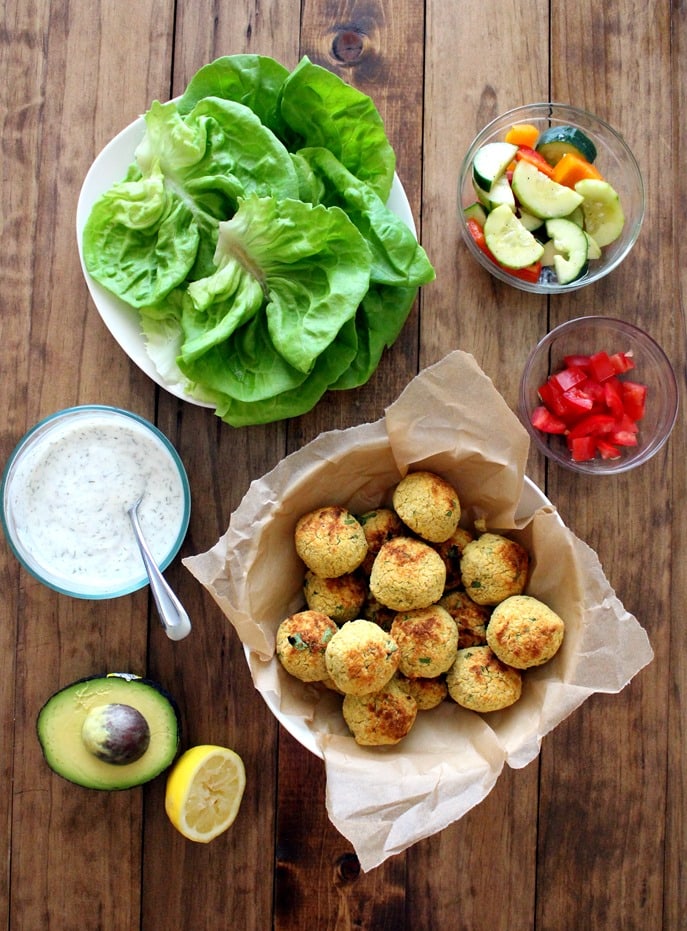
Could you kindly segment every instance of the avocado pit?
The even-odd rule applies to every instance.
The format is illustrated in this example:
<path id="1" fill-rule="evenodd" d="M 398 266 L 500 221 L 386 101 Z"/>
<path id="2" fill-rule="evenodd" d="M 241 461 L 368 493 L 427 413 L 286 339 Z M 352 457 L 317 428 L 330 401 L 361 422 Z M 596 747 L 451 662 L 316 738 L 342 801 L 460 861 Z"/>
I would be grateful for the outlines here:
<path id="1" fill-rule="evenodd" d="M 81 735 L 84 744 L 88 751 L 100 760 L 113 765 L 124 765 L 132 763 L 141 758 L 150 745 L 150 729 L 146 720 L 139 710 L 129 705 L 120 703 L 110 703 L 93 707 L 86 716 L 83 722 Z"/>

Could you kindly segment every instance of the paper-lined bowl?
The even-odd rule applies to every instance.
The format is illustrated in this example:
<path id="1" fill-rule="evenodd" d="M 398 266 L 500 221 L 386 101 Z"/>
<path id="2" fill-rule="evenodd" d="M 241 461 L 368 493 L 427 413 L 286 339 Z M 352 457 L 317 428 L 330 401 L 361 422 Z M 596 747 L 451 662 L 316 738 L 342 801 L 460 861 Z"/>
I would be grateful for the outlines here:
<path id="1" fill-rule="evenodd" d="M 206 553 L 184 559 L 184 564 L 207 589 L 241 637 L 255 686 L 282 725 L 305 746 L 324 759 L 327 775 L 327 807 L 332 822 L 354 845 L 364 870 L 457 820 L 489 793 L 505 764 L 520 768 L 536 757 L 543 737 L 595 691 L 618 692 L 653 656 L 645 632 L 615 596 L 594 553 L 565 527 L 555 508 L 523 475 L 530 442 L 525 430 L 471 356 L 456 351 L 415 378 L 379 422 L 324 434 L 285 459 L 265 477 L 253 482 L 221 539 Z M 282 619 L 304 606 L 302 587 L 304 568 L 295 551 L 292 534 L 298 517 L 321 504 L 343 504 L 356 513 L 385 503 L 402 474 L 421 467 L 444 475 L 457 489 L 466 520 L 484 519 L 489 530 L 505 531 L 525 545 L 533 559 L 528 591 L 548 604 L 566 621 L 566 638 L 557 656 L 544 666 L 526 672 L 522 698 L 509 709 L 481 716 L 446 700 L 439 708 L 421 714 L 407 738 L 391 748 L 358 747 L 342 719 L 340 696 L 296 680 L 285 672 L 274 653 L 276 630 Z"/>

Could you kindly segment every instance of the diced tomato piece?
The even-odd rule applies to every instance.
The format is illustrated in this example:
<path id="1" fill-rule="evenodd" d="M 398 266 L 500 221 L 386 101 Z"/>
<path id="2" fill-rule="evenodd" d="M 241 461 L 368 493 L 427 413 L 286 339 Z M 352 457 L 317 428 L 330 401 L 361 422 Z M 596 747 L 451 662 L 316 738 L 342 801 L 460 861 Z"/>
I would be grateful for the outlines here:
<path id="1" fill-rule="evenodd" d="M 538 388 L 538 393 L 539 397 L 543 404 L 555 415 L 562 417 L 565 412 L 565 407 L 563 403 L 563 393 L 554 382 L 548 380 Z"/>
<path id="2" fill-rule="evenodd" d="M 635 367 L 635 363 L 631 353 L 618 352 L 610 355 L 610 360 L 612 365 L 615 370 L 616 374 L 624 374 Z"/>
<path id="3" fill-rule="evenodd" d="M 590 359 L 589 355 L 583 354 L 572 354 L 564 356 L 564 362 L 566 366 L 571 367 L 580 368 L 584 370 L 588 373 L 589 371 L 589 363 Z"/>
<path id="4" fill-rule="evenodd" d="M 613 431 L 619 429 L 619 422 L 617 418 L 609 414 L 594 413 L 582 418 L 570 428 L 569 435 L 572 439 L 585 436 L 595 436 L 609 434 Z"/>
<path id="5" fill-rule="evenodd" d="M 533 410 L 531 417 L 531 421 L 534 427 L 546 433 L 559 434 L 564 434 L 567 430 L 567 424 L 561 419 L 552 414 L 546 406 L 540 405 Z"/>
<path id="6" fill-rule="evenodd" d="M 588 461 L 595 457 L 596 449 L 596 442 L 593 436 L 574 437 L 570 443 L 570 450 L 572 455 L 572 459 L 577 462 Z"/>
<path id="7" fill-rule="evenodd" d="M 640 420 L 644 417 L 646 404 L 647 389 L 646 385 L 630 381 L 624 381 L 620 383 L 621 387 L 621 393 L 624 411 L 634 422 Z"/>
<path id="8" fill-rule="evenodd" d="M 590 356 L 589 364 L 591 374 L 597 381 L 602 382 L 616 374 L 614 367 L 607 352 L 602 350 Z"/>
<path id="9" fill-rule="evenodd" d="M 617 446 L 601 438 L 597 437 L 595 443 L 596 449 L 604 460 L 611 460 L 620 458 L 621 453 Z"/>
<path id="10" fill-rule="evenodd" d="M 573 366 L 568 366 L 551 376 L 551 379 L 560 387 L 563 392 L 587 380 L 587 373 L 581 368 Z"/>
<path id="11" fill-rule="evenodd" d="M 579 384 L 579 390 L 596 403 L 601 404 L 605 402 L 605 394 L 603 385 L 588 377 L 585 381 Z"/>
<path id="12" fill-rule="evenodd" d="M 549 177 L 553 176 L 553 168 L 539 152 L 532 148 L 524 145 L 520 145 L 515 156 L 516 160 L 524 160 L 533 165 L 540 171 Z"/>
<path id="13" fill-rule="evenodd" d="M 639 425 L 625 413 L 618 420 L 618 429 L 624 431 L 635 433 L 639 432 Z"/>
<path id="14" fill-rule="evenodd" d="M 627 430 L 615 430 L 608 435 L 608 441 L 618 446 L 630 447 L 638 445 L 638 438 L 636 432 Z"/>
<path id="15" fill-rule="evenodd" d="M 593 399 L 583 392 L 576 386 L 573 387 L 563 392 L 561 402 L 563 410 L 562 415 L 565 419 L 576 418 L 590 412 L 592 410 L 594 403 Z"/>
<path id="16" fill-rule="evenodd" d="M 621 384 L 615 375 L 603 382 L 604 401 L 610 412 L 616 417 L 620 418 L 625 411 L 623 398 L 621 390 Z"/>

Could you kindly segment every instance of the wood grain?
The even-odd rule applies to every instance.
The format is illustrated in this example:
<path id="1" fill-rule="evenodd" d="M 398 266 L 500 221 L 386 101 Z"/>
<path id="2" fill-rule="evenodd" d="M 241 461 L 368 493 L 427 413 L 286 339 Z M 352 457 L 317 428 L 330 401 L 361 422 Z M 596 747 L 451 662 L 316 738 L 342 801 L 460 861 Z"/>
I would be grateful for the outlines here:
<path id="1" fill-rule="evenodd" d="M 586 313 L 605 313 L 640 323 L 664 346 L 675 366 L 685 407 L 687 256 L 684 233 L 687 84 L 685 5 L 618 0 L 567 5 L 511 0 L 273 0 L 219 4 L 205 0 L 144 0 L 126 8 L 111 2 L 6 1 L 0 37 L 1 182 L 0 343 L 4 415 L 0 422 L 0 449 L 5 460 L 24 431 L 47 413 L 81 402 L 117 404 L 153 419 L 179 449 L 192 487 L 192 517 L 181 555 L 204 551 L 216 542 L 253 479 L 324 430 L 376 420 L 417 372 L 457 346 L 472 353 L 512 407 L 516 407 L 519 374 L 530 347 L 557 322 Z M 681 414 L 669 444 L 648 465 L 605 482 L 556 469 L 531 452 L 528 470 L 573 530 L 596 550 L 619 597 L 649 633 L 656 658 L 618 695 L 594 695 L 544 740 L 539 758 L 523 770 L 506 770 L 489 796 L 459 821 L 367 873 L 327 816 L 324 764 L 282 730 L 253 687 L 240 641 L 217 607 L 177 559 L 166 573 L 192 614 L 193 635 L 178 645 L 166 640 L 146 590 L 112 602 L 75 601 L 44 588 L 20 567 L 5 544 L 0 551 L 0 653 L 0 844 L 7 853 L 0 879 L 0 927 L 20 931 L 107 931 L 246 928 L 418 931 L 607 931 L 683 931 L 687 909 L 687 758 L 685 754 L 687 546 L 684 530 L 686 422 Z M 184 403 L 158 388 L 120 351 L 92 305 L 79 267 L 73 220 L 83 176 L 103 145 L 155 100 L 179 94 L 195 70 L 216 56 L 239 52 L 266 54 L 293 68 L 304 53 L 372 96 L 384 120 L 422 242 L 438 275 L 422 292 L 402 333 L 366 387 L 326 396 L 313 412 L 285 423 L 234 430 L 203 408 Z M 478 269 L 459 238 L 456 186 L 462 156 L 476 130 L 503 110 L 548 97 L 595 111 L 623 133 L 640 162 L 647 194 L 645 225 L 631 256 L 612 276 L 587 289 L 547 300 L 507 287 Z M 169 687 L 181 708 L 184 746 L 207 742 L 233 746 L 245 760 L 249 784 L 233 829 L 208 846 L 191 844 L 174 831 L 164 812 L 164 779 L 126 793 L 79 790 L 45 766 L 35 734 L 36 713 L 52 691 L 80 676 L 112 670 L 145 672 Z"/>

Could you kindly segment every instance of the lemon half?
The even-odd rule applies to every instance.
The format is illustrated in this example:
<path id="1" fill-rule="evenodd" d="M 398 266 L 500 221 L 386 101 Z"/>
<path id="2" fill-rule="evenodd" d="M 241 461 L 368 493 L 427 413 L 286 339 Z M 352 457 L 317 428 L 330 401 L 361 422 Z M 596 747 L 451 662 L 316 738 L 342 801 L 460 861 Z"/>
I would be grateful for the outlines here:
<path id="1" fill-rule="evenodd" d="M 177 760 L 168 776 L 165 795 L 165 810 L 172 824 L 186 838 L 194 842 L 207 843 L 228 829 L 233 823 L 238 813 L 245 787 L 245 768 L 242 760 L 236 752 L 224 747 L 212 745 L 199 745 L 188 750 Z"/>

